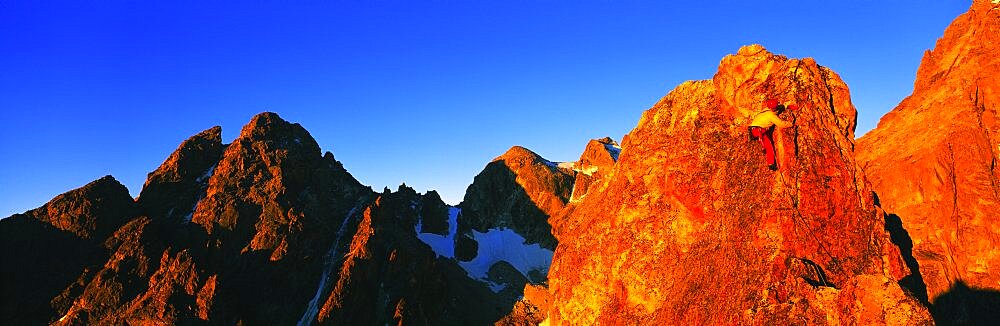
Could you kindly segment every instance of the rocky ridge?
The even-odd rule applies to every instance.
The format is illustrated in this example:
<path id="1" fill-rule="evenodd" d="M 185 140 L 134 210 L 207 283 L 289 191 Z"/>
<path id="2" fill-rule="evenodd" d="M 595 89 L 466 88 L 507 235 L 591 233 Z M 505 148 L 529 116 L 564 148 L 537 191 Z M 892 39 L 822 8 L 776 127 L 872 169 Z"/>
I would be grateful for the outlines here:
<path id="1" fill-rule="evenodd" d="M 370 323 L 440 324 L 445 323 L 486 324 L 502 317 L 519 294 L 498 295 L 484 282 L 470 278 L 454 260 L 439 257 L 417 238 L 417 232 L 447 232 L 449 208 L 434 191 L 422 195 L 405 186 L 378 194 L 357 182 L 329 152 L 322 154 L 314 139 L 299 125 L 286 122 L 273 112 L 256 115 L 231 144 L 221 143 L 221 128 L 213 127 L 187 139 L 150 175 L 139 197 L 133 201 L 124 187 L 109 176 L 57 197 L 41 208 L 0 220 L 5 261 L 18 263 L 24 268 L 4 270 L 3 301 L 19 303 L 3 306 L 2 321 L 17 324 L 184 324 L 209 322 L 231 324 L 322 324 Z M 20 251 L 25 248 L 39 248 L 32 254 Z"/>
<path id="2" fill-rule="evenodd" d="M 997 113 L 1000 105 L 1000 43 L 1000 5 L 994 1 L 975 0 L 967 12 L 954 20 L 932 50 L 925 53 L 916 77 L 913 93 L 883 117 L 876 128 L 858 140 L 858 158 L 879 197 L 882 207 L 906 234 L 898 240 L 912 250 L 907 264 L 919 269 L 920 278 L 909 279 L 908 286 L 917 296 L 932 303 L 941 320 L 976 323 L 975 317 L 1000 306 L 1000 272 L 1000 231 L 994 225 L 1000 206 L 1000 181 L 997 163 L 1000 158 L 1000 124 Z M 993 307 L 975 307 L 975 295 L 992 296 Z M 1000 318 L 996 310 L 990 316 Z"/>
<path id="3" fill-rule="evenodd" d="M 932 312 L 939 322 L 975 323 L 991 320 L 1000 304 L 993 261 L 996 235 L 988 225 L 997 209 L 997 78 L 996 39 L 1000 8 L 992 1 L 975 0 L 969 12 L 957 19 L 922 62 L 913 94 L 883 119 L 878 128 L 854 143 L 855 111 L 843 80 L 811 59 L 788 59 L 754 44 L 724 58 L 713 79 L 683 83 L 648 110 L 620 146 L 609 138 L 591 140 L 577 162 L 557 164 L 518 146 L 494 160 L 477 176 L 459 207 L 447 206 L 434 191 L 422 195 L 405 186 L 377 193 L 359 183 L 301 127 L 268 112 L 255 116 L 231 144 L 222 144 L 220 127 L 213 127 L 187 139 L 149 176 L 137 200 L 110 176 L 59 196 L 42 207 L 0 220 L 3 261 L 22 267 L 2 271 L 0 320 L 14 324 L 390 324 L 674 324 L 773 324 L 796 320 L 811 324 L 930 324 Z M 777 133 L 780 171 L 767 171 L 758 145 L 746 139 L 745 125 L 767 97 L 803 107 L 785 115 L 796 127 Z M 498 260 L 481 267 L 483 238 L 500 230 L 513 231 L 524 244 L 556 250 L 547 277 L 523 272 L 522 262 Z M 450 247 L 429 239 L 449 239 Z M 955 121 L 946 128 L 933 121 Z"/>
<path id="4" fill-rule="evenodd" d="M 529 243 L 539 243 L 542 247 L 552 250 L 556 247 L 555 239 L 552 235 L 547 221 L 549 217 L 562 210 L 573 192 L 574 172 L 558 165 L 523 147 L 515 146 L 489 163 L 468 188 L 463 202 L 458 206 L 463 209 L 459 221 L 458 232 L 468 238 L 472 229 L 483 233 L 492 228 L 509 228 L 524 236 Z M 457 250 L 463 250 L 462 246 L 471 242 L 459 241 Z"/>
<path id="5" fill-rule="evenodd" d="M 568 206 L 558 218 L 558 245 L 548 279 L 553 304 L 547 320 L 554 324 L 655 324 L 681 322 L 699 324 L 768 323 L 793 319 L 816 323 L 925 323 L 931 320 L 926 308 L 896 285 L 896 281 L 910 274 L 875 207 L 873 194 L 853 156 L 855 113 L 846 85 L 834 72 L 810 59 L 787 59 L 756 45 L 741 48 L 736 54 L 724 58 L 714 79 L 683 83 L 644 113 L 637 127 L 623 141 L 620 159 L 612 173 L 595 193 L 593 186 L 584 199 Z M 758 144 L 748 141 L 745 126 L 768 97 L 804 107 L 784 118 L 795 121 L 795 127 L 777 134 L 776 142 L 781 159 L 779 172 L 767 171 Z"/>

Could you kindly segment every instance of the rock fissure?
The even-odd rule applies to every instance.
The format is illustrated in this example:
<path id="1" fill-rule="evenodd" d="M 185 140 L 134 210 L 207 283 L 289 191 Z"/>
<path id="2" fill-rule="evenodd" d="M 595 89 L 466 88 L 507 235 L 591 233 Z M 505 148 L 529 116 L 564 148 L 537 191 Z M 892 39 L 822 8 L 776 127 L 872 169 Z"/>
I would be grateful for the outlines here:
<path id="1" fill-rule="evenodd" d="M 990 129 L 988 128 L 983 120 L 983 116 L 987 110 L 985 103 L 980 101 L 980 88 L 977 81 L 974 98 L 974 106 L 976 109 L 977 122 L 980 128 L 983 132 L 983 137 L 988 143 L 993 139 L 990 134 Z M 989 175 L 991 187 L 993 191 L 993 196 L 995 200 L 1000 201 L 1000 182 L 998 178 L 996 169 L 998 154 L 992 145 L 986 147 L 990 157 L 990 162 Z"/>

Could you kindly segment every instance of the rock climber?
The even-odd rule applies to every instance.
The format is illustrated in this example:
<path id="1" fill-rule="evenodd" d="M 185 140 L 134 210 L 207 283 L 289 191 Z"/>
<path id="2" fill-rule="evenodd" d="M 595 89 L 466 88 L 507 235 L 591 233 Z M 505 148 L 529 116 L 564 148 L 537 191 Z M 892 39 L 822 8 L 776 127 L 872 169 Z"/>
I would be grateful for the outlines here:
<path id="1" fill-rule="evenodd" d="M 792 123 L 782 120 L 779 116 L 787 108 L 774 99 L 768 99 L 765 103 L 767 110 L 758 113 L 753 119 L 748 129 L 751 140 L 757 139 L 764 148 L 768 168 L 772 170 L 777 170 L 776 155 L 774 145 L 773 135 L 775 128 L 786 128 L 792 126 Z M 798 107 L 793 103 L 788 109 L 794 110 Z"/>

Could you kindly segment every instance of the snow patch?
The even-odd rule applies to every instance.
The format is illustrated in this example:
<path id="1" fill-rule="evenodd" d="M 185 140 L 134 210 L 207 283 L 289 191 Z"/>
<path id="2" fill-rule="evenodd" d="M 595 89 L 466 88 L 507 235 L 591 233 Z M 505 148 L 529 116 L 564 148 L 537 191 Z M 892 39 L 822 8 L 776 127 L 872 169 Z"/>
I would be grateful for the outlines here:
<path id="1" fill-rule="evenodd" d="M 217 166 L 217 164 L 212 166 L 208 169 L 200 176 L 194 180 L 197 182 L 201 184 L 203 184 L 214 174 L 214 170 Z"/>
<path id="2" fill-rule="evenodd" d="M 491 291 L 495 293 L 499 293 L 500 292 L 506 288 L 506 284 L 501 283 L 497 283 L 490 281 L 488 281 L 488 286 L 491 290 Z"/>
<path id="3" fill-rule="evenodd" d="M 609 144 L 604 144 L 605 149 L 606 149 L 611 156 L 612 156 L 613 160 L 617 162 L 621 151 L 621 147 L 617 145 Z"/>
<path id="4" fill-rule="evenodd" d="M 189 212 L 183 218 L 183 223 L 190 223 L 193 218 L 193 213 L 195 212 L 198 205 L 204 198 L 206 194 L 206 190 L 208 185 L 208 180 L 214 175 L 214 170 L 217 166 L 216 164 L 207 169 L 203 174 L 196 178 L 196 182 L 200 185 L 200 193 L 195 203 L 191 208 Z M 169 217 L 173 213 L 172 209 L 167 215 Z"/>
<path id="5" fill-rule="evenodd" d="M 530 271 L 537 271 L 543 275 L 547 275 L 554 252 L 550 250 L 543 248 L 538 244 L 525 244 L 525 238 L 510 229 L 491 229 L 484 233 L 473 230 L 473 237 L 478 243 L 478 249 L 477 256 L 470 262 L 457 262 L 466 272 L 469 277 L 484 282 L 495 292 L 502 291 L 505 285 L 493 283 L 487 279 L 487 274 L 490 268 L 499 261 L 507 261 L 519 272 L 527 278 Z M 457 233 L 457 218 L 461 211 L 461 208 L 449 207 L 449 231 L 447 236 L 430 233 L 417 233 L 418 239 L 430 246 L 433 251 L 439 256 L 454 259 L 454 240 Z"/>
<path id="6" fill-rule="evenodd" d="M 429 245 L 436 254 L 443 257 L 454 258 L 454 237 L 457 232 L 457 217 L 462 209 L 455 207 L 449 207 L 449 231 L 448 235 L 441 235 L 430 233 L 420 233 L 421 224 L 418 224 L 417 229 L 417 237 L 423 242 Z"/>
<path id="7" fill-rule="evenodd" d="M 530 271 L 539 271 L 543 276 L 547 274 L 554 252 L 550 250 L 543 248 L 538 244 L 526 244 L 524 238 L 511 229 L 491 229 L 484 233 L 473 230 L 473 237 L 478 243 L 478 255 L 471 261 L 458 263 L 472 278 L 483 280 L 487 278 L 487 273 L 492 265 L 500 261 L 505 261 L 509 263 L 523 275 L 527 277 Z"/>

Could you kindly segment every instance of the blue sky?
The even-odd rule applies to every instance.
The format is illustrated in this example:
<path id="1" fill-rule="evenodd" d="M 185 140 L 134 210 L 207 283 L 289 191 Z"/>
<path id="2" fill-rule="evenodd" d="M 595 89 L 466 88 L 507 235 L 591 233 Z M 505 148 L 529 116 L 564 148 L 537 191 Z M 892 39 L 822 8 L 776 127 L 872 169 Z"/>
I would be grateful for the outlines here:
<path id="1" fill-rule="evenodd" d="M 642 112 L 684 80 L 711 78 L 721 58 L 746 44 L 760 43 L 773 52 L 793 57 L 812 57 L 840 74 L 849 86 L 859 114 L 858 135 L 874 127 L 881 116 L 909 94 L 920 59 L 955 17 L 968 9 L 970 1 L 751 1 L 735 3 L 727 1 L 223 1 L 0 1 L 0 217 L 38 207 L 56 195 L 110 173 L 137 195 L 145 178 L 187 137 L 215 125 L 222 125 L 224 142 L 230 142 L 252 115 L 267 109 L 302 125 L 360 181 L 377 189 L 404 182 L 420 191 L 437 189 L 449 204 L 458 204 L 467 186 L 486 163 L 513 145 L 522 145 L 553 161 L 575 161 L 588 139 L 610 136 L 618 140 L 635 126 Z"/>

